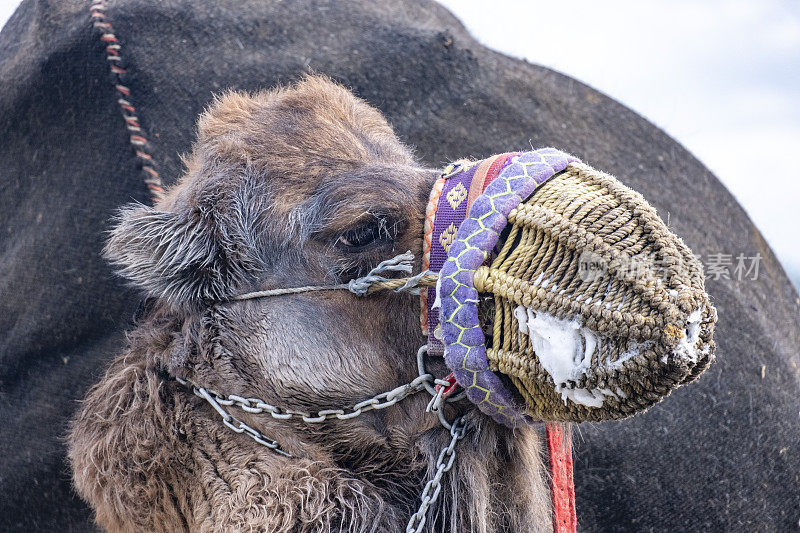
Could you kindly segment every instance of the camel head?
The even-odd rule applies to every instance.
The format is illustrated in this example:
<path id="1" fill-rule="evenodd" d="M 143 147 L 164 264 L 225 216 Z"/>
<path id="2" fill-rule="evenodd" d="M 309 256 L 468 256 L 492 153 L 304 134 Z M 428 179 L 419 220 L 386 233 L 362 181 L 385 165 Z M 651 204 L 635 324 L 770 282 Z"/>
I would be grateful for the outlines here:
<path id="1" fill-rule="evenodd" d="M 132 351 L 139 344 L 146 366 L 162 376 L 184 379 L 227 394 L 259 398 L 281 407 L 313 412 L 350 405 L 417 378 L 416 352 L 424 340 L 419 327 L 419 297 L 390 293 L 360 298 L 346 291 L 323 291 L 231 302 L 234 295 L 271 288 L 337 284 L 365 274 L 383 260 L 409 250 L 420 257 L 425 206 L 438 172 L 421 167 L 378 111 L 328 79 L 311 76 L 290 87 L 251 94 L 232 92 L 219 96 L 199 119 L 197 136 L 183 176 L 156 207 L 134 204 L 123 209 L 104 252 L 125 277 L 148 294 L 150 304 L 132 338 Z M 265 415 L 244 416 L 247 421 L 300 459 L 284 459 L 225 429 L 210 407 L 173 381 L 177 401 L 197 411 L 188 425 L 200 419 L 223 439 L 258 457 L 254 475 L 268 485 L 284 471 L 323 464 L 350 490 L 323 497 L 339 502 L 332 506 L 299 503 L 321 531 L 339 521 L 353 530 L 370 530 L 378 520 L 381 531 L 401 530 L 418 504 L 419 493 L 449 435 L 425 409 L 431 396 L 418 393 L 393 407 L 320 426 L 277 421 Z M 446 408 L 448 418 L 467 412 L 477 430 L 468 437 L 458 460 L 462 477 L 453 479 L 430 526 L 491 531 L 521 522 L 547 525 L 551 517 L 535 431 L 512 432 L 496 425 L 466 402 Z M 78 490 L 97 508 L 98 520 L 109 528 L 124 528 L 126 508 L 108 503 L 108 488 L 97 489 L 100 474 L 88 475 L 105 457 L 96 457 L 108 436 L 81 424 L 81 414 L 72 433 L 72 456 Z M 95 392 L 82 412 L 107 409 L 108 399 Z M 244 452 L 216 450 L 205 454 L 227 464 Z M 448 373 L 441 358 L 430 358 L 428 370 L 441 377 Z M 161 462 L 183 470 L 173 454 L 160 449 Z M 293 531 L 302 520 L 283 517 L 274 523 Z M 146 524 L 175 523 L 147 512 Z M 231 528 L 249 514 L 229 511 Z M 143 438 L 137 436 L 119 447 L 139 446 Z M 114 367 L 99 388 L 111 386 Z M 273 510 L 279 504 L 266 498 L 264 505 Z M 491 507 L 515 511 L 497 515 Z M 124 373 L 130 357 L 115 370 Z M 213 483 L 205 478 L 184 483 Z M 197 441 L 179 446 L 204 447 Z M 178 475 L 167 468 L 160 476 Z M 227 498 L 223 507 L 236 508 Z"/>
<path id="2" fill-rule="evenodd" d="M 444 419 L 463 416 L 470 428 L 427 526 L 430 530 L 493 531 L 547 530 L 551 525 L 551 507 L 538 434 L 525 420 L 596 420 L 629 416 L 655 403 L 676 386 L 695 378 L 712 360 L 714 312 L 703 289 L 700 265 L 642 198 L 613 179 L 551 149 L 455 164 L 445 174 L 420 166 L 378 111 L 328 79 L 310 76 L 290 87 L 251 94 L 232 92 L 220 96 L 199 119 L 197 137 L 182 178 L 154 208 L 138 204 L 123 208 L 104 252 L 122 274 L 146 293 L 150 301 L 126 350 L 90 394 L 73 427 L 70 452 L 78 490 L 97 510 L 98 521 L 110 529 L 187 527 L 220 529 L 400 531 L 419 504 L 419 494 L 451 436 L 427 410 L 428 394 L 412 395 L 391 407 L 324 424 L 277 419 L 264 412 L 237 414 L 245 423 L 278 442 L 291 457 L 279 456 L 221 424 L 219 404 L 193 396 L 189 387 L 259 400 L 283 408 L 312 414 L 350 406 L 418 378 L 417 349 L 427 341 L 420 329 L 420 299 L 406 293 L 380 292 L 362 298 L 343 290 L 322 290 L 240 299 L 241 294 L 278 289 L 340 285 L 366 274 L 378 264 L 407 250 L 421 257 L 426 208 L 438 189 L 454 211 L 482 181 L 458 182 L 467 173 L 487 175 L 500 159 L 504 174 L 478 191 L 458 235 L 436 240 L 448 249 L 435 294 L 441 302 L 441 336 L 445 357 L 426 356 L 427 371 L 441 378 L 453 369 L 469 400 L 445 405 Z M 588 280 L 580 276 L 584 247 L 608 267 Z M 656 257 L 661 265 L 626 278 L 625 266 Z M 492 329 L 477 321 L 482 311 L 495 322 Z M 165 507 L 143 505 L 145 492 Z"/>
<path id="3" fill-rule="evenodd" d="M 344 88 L 322 77 L 309 77 L 292 87 L 248 95 L 234 92 L 220 96 L 199 119 L 197 140 L 186 162 L 187 172 L 161 203 L 154 207 L 136 205 L 123 209 L 105 252 L 130 280 L 145 290 L 158 306 L 184 317 L 192 336 L 169 361 L 169 372 L 215 388 L 313 411 L 346 405 L 409 381 L 417 375 L 415 353 L 424 340 L 418 330 L 419 300 L 408 295 L 357 297 L 345 291 L 315 292 L 224 304 L 234 295 L 254 290 L 342 283 L 364 274 L 381 261 L 409 249 L 419 256 L 424 208 L 436 172 L 420 166 L 380 113 Z M 388 439 L 407 448 L 414 436 L 434 422 L 427 417 L 410 417 L 401 410 L 392 410 L 346 424 L 354 439 L 346 447 L 358 455 Z M 213 348 L 204 344 L 213 329 L 215 354 L 205 361 L 202 354 Z"/>

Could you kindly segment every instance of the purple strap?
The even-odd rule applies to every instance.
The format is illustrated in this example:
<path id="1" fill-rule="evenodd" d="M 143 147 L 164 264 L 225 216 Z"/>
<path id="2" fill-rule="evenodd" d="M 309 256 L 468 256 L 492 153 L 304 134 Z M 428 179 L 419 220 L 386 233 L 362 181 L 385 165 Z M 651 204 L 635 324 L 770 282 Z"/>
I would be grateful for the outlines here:
<path id="1" fill-rule="evenodd" d="M 512 427 L 532 422 L 516 405 L 511 394 L 496 374 L 489 369 L 484 336 L 478 320 L 478 295 L 473 285 L 473 277 L 476 269 L 482 265 L 497 244 L 500 234 L 507 224 L 507 215 L 524 199 L 530 196 L 536 188 L 577 159 L 551 147 L 511 156 L 501 170 L 498 176 L 470 208 L 469 215 L 458 227 L 455 241 L 450 245 L 448 257 L 440 271 L 440 291 L 442 327 L 445 361 L 467 393 L 467 398 L 497 422 Z M 455 217 L 439 219 L 440 214 L 437 210 L 435 227 L 454 223 Z M 462 181 L 453 176 L 451 191 Z M 433 247 L 431 264 L 433 267 Z"/>

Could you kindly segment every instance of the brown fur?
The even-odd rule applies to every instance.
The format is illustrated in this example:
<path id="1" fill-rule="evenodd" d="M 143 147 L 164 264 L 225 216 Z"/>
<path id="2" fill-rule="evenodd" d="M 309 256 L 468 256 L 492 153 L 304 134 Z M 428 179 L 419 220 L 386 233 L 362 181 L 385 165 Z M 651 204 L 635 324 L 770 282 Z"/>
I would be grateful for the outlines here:
<path id="1" fill-rule="evenodd" d="M 355 419 L 313 426 L 235 411 L 238 417 L 275 439 L 295 457 L 285 458 L 226 428 L 211 407 L 169 376 L 183 377 L 227 394 L 261 398 L 276 405 L 312 411 L 349 405 L 415 378 L 414 353 L 423 340 L 418 331 L 418 300 L 405 294 L 358 299 L 346 292 L 302 294 L 235 303 L 217 303 L 234 294 L 256 289 L 326 283 L 357 277 L 381 260 L 408 249 L 419 255 L 424 207 L 435 173 L 419 167 L 378 111 L 327 79 L 311 76 L 292 87 L 249 95 L 233 92 L 220 97 L 199 120 L 197 142 L 187 162 L 187 173 L 156 208 L 136 205 L 124 208 L 105 252 L 128 278 L 147 292 L 152 302 L 123 352 L 85 400 L 69 434 L 70 454 L 77 491 L 95 508 L 97 522 L 109 531 L 403 531 L 441 448 L 450 439 L 434 416 L 424 413 L 427 395 L 419 394 L 385 410 L 367 413 Z M 538 434 L 531 428 L 509 432 L 464 404 L 447 413 L 466 412 L 473 428 L 458 446 L 457 462 L 445 481 L 440 502 L 432 508 L 427 527 L 432 531 L 543 531 L 550 528 L 550 505 Z M 359 249 L 345 246 L 340 237 L 366 224 L 381 238 Z M 432 361 L 434 372 L 445 373 L 440 361 Z"/>

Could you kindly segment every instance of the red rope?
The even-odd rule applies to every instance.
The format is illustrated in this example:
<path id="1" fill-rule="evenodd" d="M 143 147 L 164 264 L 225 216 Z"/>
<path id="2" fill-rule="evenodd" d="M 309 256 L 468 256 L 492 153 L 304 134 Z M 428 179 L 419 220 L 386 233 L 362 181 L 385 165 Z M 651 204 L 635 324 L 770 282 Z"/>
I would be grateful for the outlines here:
<path id="1" fill-rule="evenodd" d="M 90 6 L 90 17 L 93 22 L 93 26 L 100 29 L 100 40 L 105 43 L 106 58 L 114 81 L 114 87 L 121 97 L 117 99 L 127 130 L 133 133 L 129 136 L 129 141 L 139 160 L 140 167 L 144 177 L 144 181 L 149 191 L 152 200 L 154 204 L 164 196 L 164 189 L 158 172 L 155 168 L 153 158 L 149 152 L 149 141 L 144 135 L 138 117 L 134 114 L 136 110 L 129 100 L 131 96 L 131 89 L 123 83 L 128 70 L 118 64 L 122 59 L 120 55 L 121 45 L 114 32 L 113 26 L 106 18 L 106 0 L 93 0 Z"/>
<path id="2" fill-rule="evenodd" d="M 546 434 L 548 446 L 552 479 L 552 499 L 554 511 L 553 524 L 553 533 L 575 533 L 577 524 L 576 513 L 572 455 L 571 432 L 570 426 L 558 423 L 546 423 Z"/>

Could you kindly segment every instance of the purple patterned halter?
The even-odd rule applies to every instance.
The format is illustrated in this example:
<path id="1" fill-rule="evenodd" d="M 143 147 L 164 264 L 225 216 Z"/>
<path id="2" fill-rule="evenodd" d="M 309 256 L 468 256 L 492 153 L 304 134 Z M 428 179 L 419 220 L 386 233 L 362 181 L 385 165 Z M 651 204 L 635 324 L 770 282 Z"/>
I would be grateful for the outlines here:
<path id="1" fill-rule="evenodd" d="M 478 318 L 478 295 L 473 285 L 474 271 L 487 261 L 507 223 L 507 215 L 539 186 L 577 159 L 551 147 L 528 152 L 500 154 L 474 163 L 456 163 L 449 166 L 434 187 L 426 219 L 424 267 L 439 273 L 439 285 L 423 296 L 423 329 L 428 335 L 429 354 L 443 354 L 447 365 L 454 373 L 457 381 L 466 390 L 467 398 L 497 422 L 513 427 L 532 422 L 516 404 L 511 393 L 496 374 L 489 369 L 484 336 Z"/>

